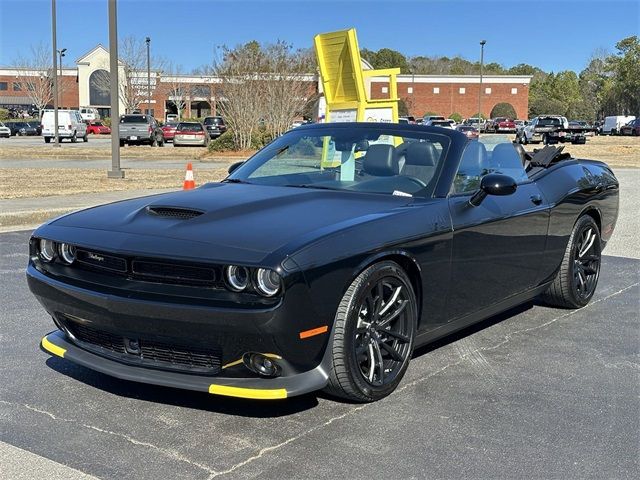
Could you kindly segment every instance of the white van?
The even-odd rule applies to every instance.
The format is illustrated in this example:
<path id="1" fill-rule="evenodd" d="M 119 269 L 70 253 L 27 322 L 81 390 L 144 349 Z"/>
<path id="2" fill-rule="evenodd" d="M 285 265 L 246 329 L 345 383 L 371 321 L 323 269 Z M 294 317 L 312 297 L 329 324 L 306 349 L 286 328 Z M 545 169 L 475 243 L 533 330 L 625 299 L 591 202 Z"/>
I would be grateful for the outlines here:
<path id="1" fill-rule="evenodd" d="M 622 127 L 636 118 L 635 116 L 609 116 L 605 118 L 604 123 L 602 127 L 602 135 L 616 135 L 620 133 L 620 128 Z"/>
<path id="2" fill-rule="evenodd" d="M 85 122 L 96 121 L 101 119 L 100 115 L 97 109 L 92 107 L 81 107 L 80 110 L 80 114 L 82 118 Z"/>
<path id="3" fill-rule="evenodd" d="M 88 139 L 87 125 L 83 120 L 78 110 L 58 110 L 58 124 L 59 130 L 58 132 L 60 140 L 64 138 L 69 138 L 74 144 L 80 138 L 86 143 Z M 53 109 L 47 109 L 43 111 L 41 120 L 42 134 L 46 143 L 50 143 L 51 139 L 55 137 L 55 121 Z"/>

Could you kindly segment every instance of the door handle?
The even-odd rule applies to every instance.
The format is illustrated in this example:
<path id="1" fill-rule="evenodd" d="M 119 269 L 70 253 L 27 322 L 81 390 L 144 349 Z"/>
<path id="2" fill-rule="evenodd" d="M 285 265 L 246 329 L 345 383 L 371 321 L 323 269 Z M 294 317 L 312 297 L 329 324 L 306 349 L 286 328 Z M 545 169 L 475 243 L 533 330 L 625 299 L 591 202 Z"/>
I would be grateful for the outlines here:
<path id="1" fill-rule="evenodd" d="M 541 195 L 535 194 L 536 195 L 531 195 L 530 199 L 535 205 L 539 205 L 542 203 L 542 199 Z"/>

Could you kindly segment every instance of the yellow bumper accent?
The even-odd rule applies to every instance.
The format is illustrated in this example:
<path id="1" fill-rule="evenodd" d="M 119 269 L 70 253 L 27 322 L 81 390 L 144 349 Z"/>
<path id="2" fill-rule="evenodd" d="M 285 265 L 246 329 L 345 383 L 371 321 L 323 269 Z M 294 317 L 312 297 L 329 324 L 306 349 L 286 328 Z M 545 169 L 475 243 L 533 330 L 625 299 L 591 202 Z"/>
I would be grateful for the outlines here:
<path id="1" fill-rule="evenodd" d="M 267 400 L 287 398 L 287 391 L 284 389 L 257 389 L 236 387 L 213 384 L 209 386 L 209 393 L 213 394 L 252 399 L 260 399 Z"/>
<path id="2" fill-rule="evenodd" d="M 66 354 L 66 349 L 64 349 L 55 345 L 48 340 L 46 336 L 42 339 L 41 343 L 42 347 L 49 352 L 54 355 L 64 358 L 65 352 Z"/>

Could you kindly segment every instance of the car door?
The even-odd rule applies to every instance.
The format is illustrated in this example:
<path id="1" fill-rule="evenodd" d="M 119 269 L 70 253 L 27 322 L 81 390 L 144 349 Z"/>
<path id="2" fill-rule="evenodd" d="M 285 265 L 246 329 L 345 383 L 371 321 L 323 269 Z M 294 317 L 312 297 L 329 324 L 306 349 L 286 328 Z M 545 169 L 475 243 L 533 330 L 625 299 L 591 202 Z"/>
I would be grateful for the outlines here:
<path id="1" fill-rule="evenodd" d="M 447 309 L 450 319 L 458 318 L 480 310 L 533 287 L 539 282 L 539 268 L 544 252 L 548 228 L 549 210 L 537 185 L 528 179 L 519 156 L 512 144 L 497 145 L 492 153 L 488 153 L 484 145 L 474 140 L 466 148 L 449 197 L 449 207 L 453 228 L 451 275 L 451 286 Z M 481 178 L 488 173 L 499 173 L 511 176 L 519 183 L 514 194 L 502 196 L 488 196 L 477 206 L 472 206 L 469 201 L 473 194 L 478 190 Z"/>

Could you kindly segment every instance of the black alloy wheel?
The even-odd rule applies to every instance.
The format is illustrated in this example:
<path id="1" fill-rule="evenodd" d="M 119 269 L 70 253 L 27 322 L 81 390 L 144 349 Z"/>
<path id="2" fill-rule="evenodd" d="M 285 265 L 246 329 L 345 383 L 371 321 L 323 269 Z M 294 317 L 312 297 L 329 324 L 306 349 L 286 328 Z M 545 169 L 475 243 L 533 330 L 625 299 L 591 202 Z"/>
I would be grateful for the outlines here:
<path id="1" fill-rule="evenodd" d="M 550 305 L 566 308 L 580 308 L 586 306 L 594 295 L 599 277 L 601 261 L 601 240 L 598 226 L 593 218 L 588 215 L 583 215 L 576 223 L 569 239 L 563 260 L 553 281 L 542 297 Z"/>
<path id="2" fill-rule="evenodd" d="M 332 365 L 327 390 L 332 394 L 355 401 L 364 402 L 375 401 L 388 395 L 397 387 L 407 368 L 412 354 L 417 320 L 417 302 L 410 280 L 400 266 L 393 262 L 385 261 L 369 267 L 356 278 L 345 294 L 339 306 L 333 330 Z"/>

